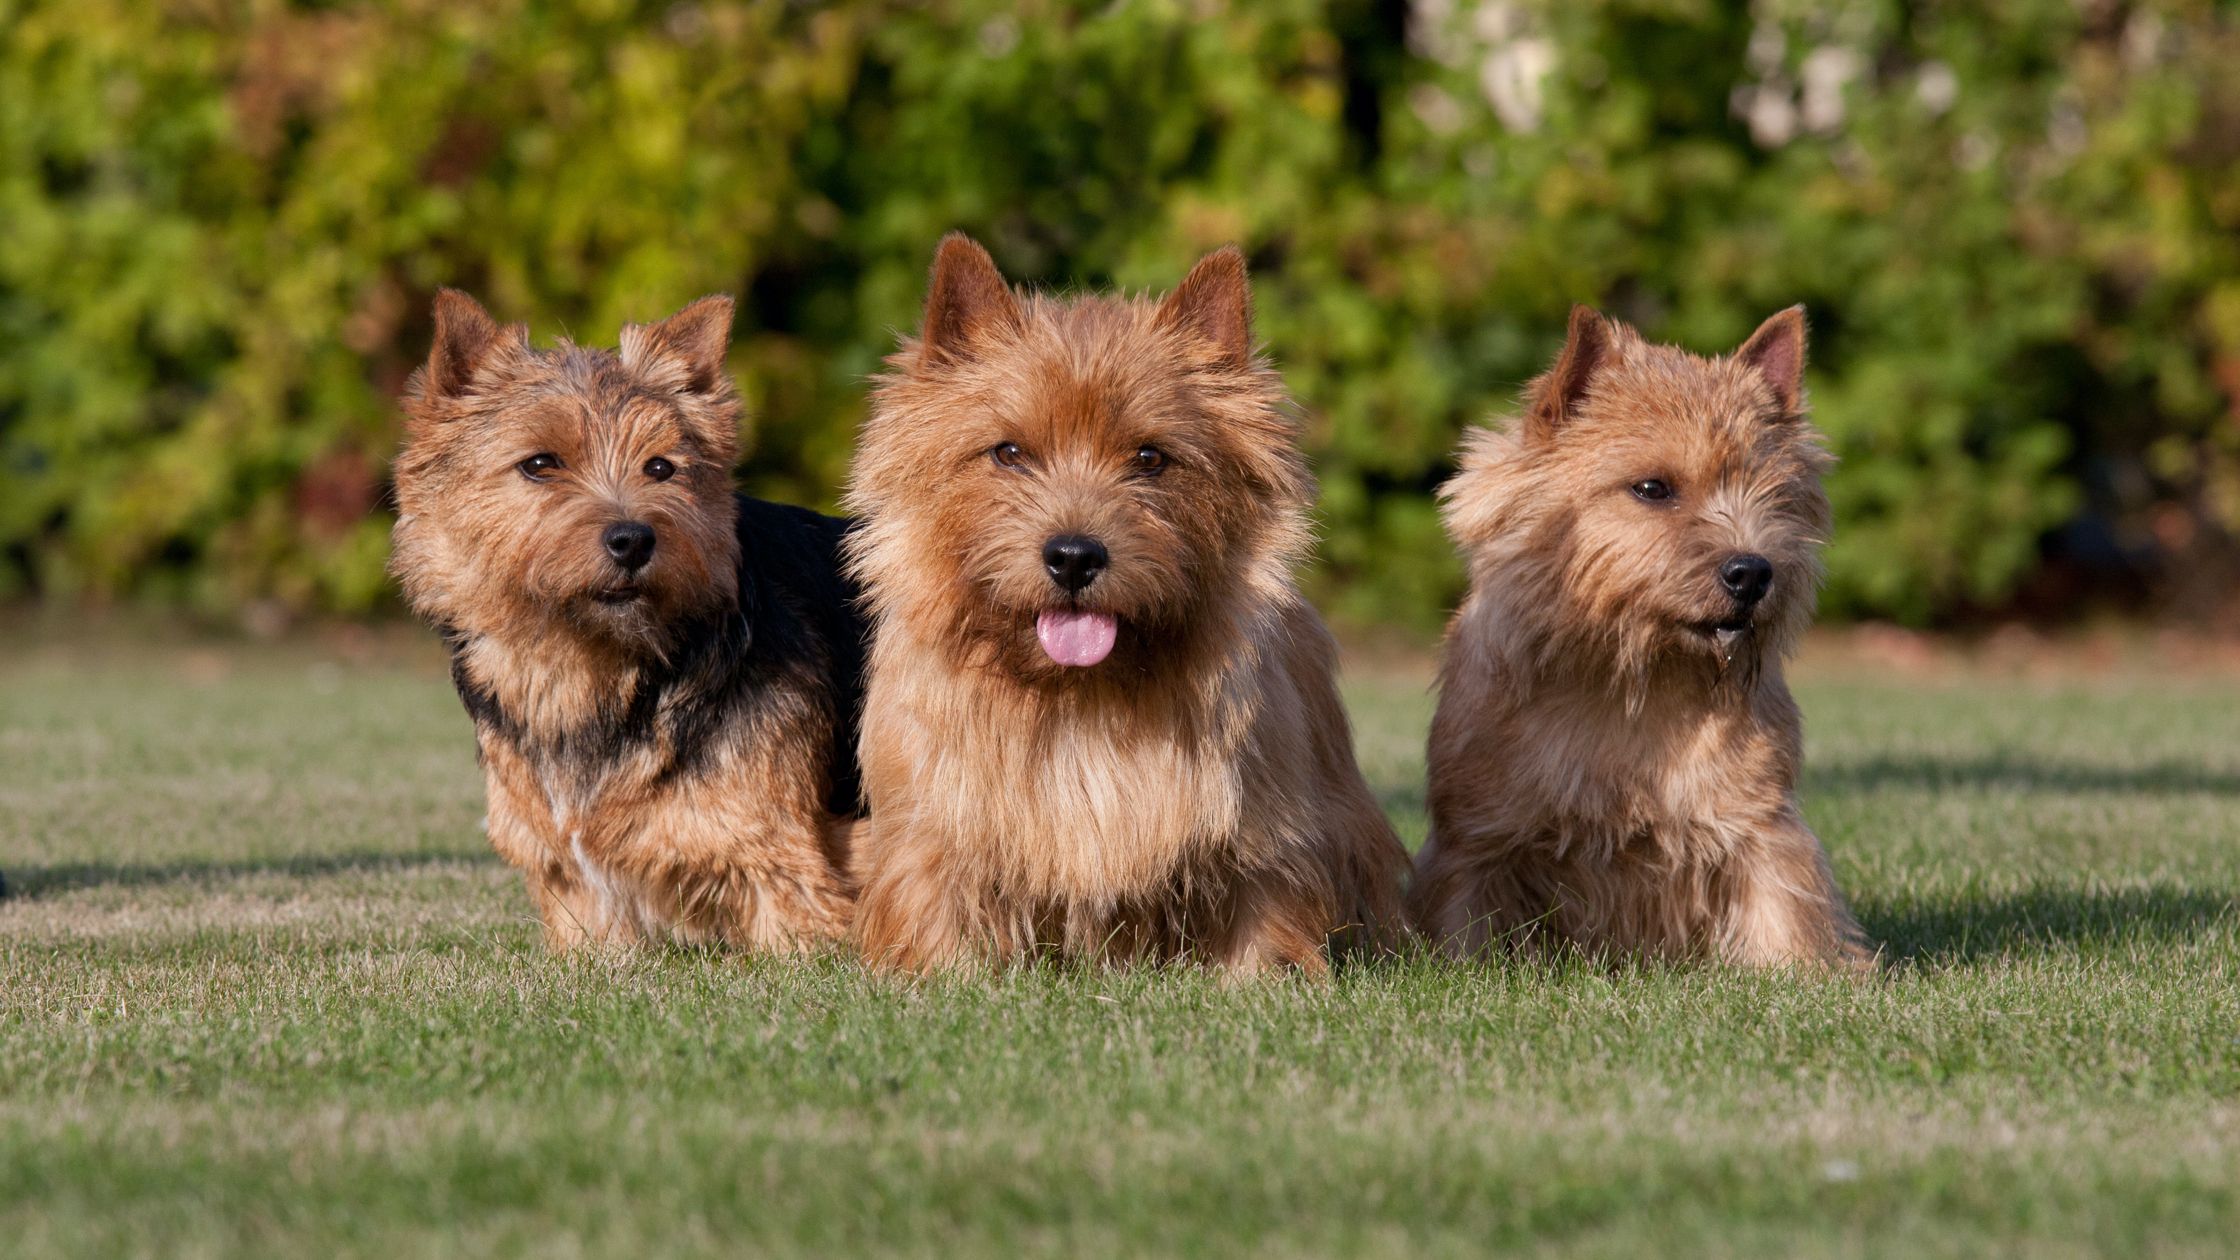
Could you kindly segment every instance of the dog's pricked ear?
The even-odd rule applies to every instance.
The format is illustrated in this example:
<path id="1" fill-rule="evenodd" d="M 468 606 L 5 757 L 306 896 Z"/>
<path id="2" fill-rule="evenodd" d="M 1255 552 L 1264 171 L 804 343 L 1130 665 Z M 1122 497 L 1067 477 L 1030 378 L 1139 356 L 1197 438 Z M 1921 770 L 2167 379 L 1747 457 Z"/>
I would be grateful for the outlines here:
<path id="1" fill-rule="evenodd" d="M 971 357 L 970 342 L 979 334 L 993 329 L 1017 326 L 1020 314 L 1017 299 L 984 247 L 961 232 L 952 232 L 941 241 L 934 260 L 920 339 L 921 362 L 928 365 L 945 361 L 961 361 Z"/>
<path id="2" fill-rule="evenodd" d="M 1801 411 L 1803 375 L 1806 355 L 1807 326 L 1804 305 L 1798 304 L 1769 317 L 1736 352 L 1735 358 L 1758 371 L 1772 387 L 1785 416 L 1794 416 Z"/>
<path id="3" fill-rule="evenodd" d="M 1241 366 L 1249 362 L 1252 346 L 1250 285 L 1244 256 L 1235 246 L 1227 246 L 1202 258 L 1159 309 L 1158 318 L 1162 326 L 1189 330 L 1211 341 L 1229 362 Z"/>
<path id="4" fill-rule="evenodd" d="M 620 336 L 620 359 L 624 367 L 641 375 L 677 372 L 676 387 L 687 392 L 713 393 L 724 371 L 734 310 L 733 298 L 721 294 L 700 298 L 656 325 L 626 325 Z"/>
<path id="5" fill-rule="evenodd" d="M 500 327 L 473 297 L 458 289 L 444 288 L 438 290 L 433 309 L 434 335 L 423 377 L 423 392 L 431 398 L 456 395 L 466 390 L 477 368 L 502 344 L 526 340 L 523 326 Z"/>
<path id="6" fill-rule="evenodd" d="M 1535 382 L 1526 416 L 1526 435 L 1537 442 L 1551 439 L 1582 400 L 1594 375 L 1610 356 L 1614 338 L 1610 323 L 1593 308 L 1575 304 L 1570 316 L 1566 342 L 1552 370 Z"/>

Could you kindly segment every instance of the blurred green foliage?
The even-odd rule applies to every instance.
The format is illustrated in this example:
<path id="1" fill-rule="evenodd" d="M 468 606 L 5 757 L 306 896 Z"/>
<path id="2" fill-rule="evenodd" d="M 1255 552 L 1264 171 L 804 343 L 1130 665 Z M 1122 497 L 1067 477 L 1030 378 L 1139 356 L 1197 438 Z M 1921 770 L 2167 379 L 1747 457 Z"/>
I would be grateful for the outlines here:
<path id="1" fill-rule="evenodd" d="M 1255 263 L 1261 330 L 1303 403 L 1325 498 L 1318 594 L 1348 620 L 1435 624 L 1459 579 L 1430 501 L 1461 425 L 1503 409 L 1553 351 L 1572 301 L 1598 302 L 1656 337 L 1717 351 L 1789 302 L 1812 307 L 1816 414 L 1839 453 L 1829 610 L 1926 622 L 2009 606 L 2123 569 L 2182 600 L 2240 546 L 2240 10 L 2207 0 L 1757 1 L 1307 3 L 677 3 L 401 0 L 292 6 L 265 0 L 0 0 L 0 593 L 362 611 L 385 603 L 383 473 L 397 435 L 392 396 L 424 349 L 432 289 L 457 284 L 538 333 L 600 341 L 710 290 L 742 295 L 733 362 L 751 405 L 747 485 L 761 493 L 829 504 L 843 479 L 866 376 L 915 316 L 932 243 L 951 227 L 976 233 L 1016 279 L 1062 285 L 1168 286 L 1200 251 L 1235 240 Z"/>

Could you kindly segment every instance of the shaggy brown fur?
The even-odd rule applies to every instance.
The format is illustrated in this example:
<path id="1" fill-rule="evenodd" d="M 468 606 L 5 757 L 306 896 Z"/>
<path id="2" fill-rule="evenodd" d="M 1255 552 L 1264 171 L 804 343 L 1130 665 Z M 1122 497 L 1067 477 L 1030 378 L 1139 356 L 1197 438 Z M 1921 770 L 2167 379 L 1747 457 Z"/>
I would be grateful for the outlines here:
<path id="1" fill-rule="evenodd" d="M 952 235 L 936 258 L 922 334 L 890 359 L 860 445 L 850 501 L 863 523 L 849 550 L 871 607 L 875 638 L 861 754 L 871 817 L 858 834 L 859 944 L 871 961 L 918 971 L 968 959 L 1013 960 L 1041 953 L 1109 960 L 1197 959 L 1240 974 L 1287 966 L 1321 974 L 1330 938 L 1380 940 L 1398 925 L 1405 855 L 1360 775 L 1333 682 L 1334 645 L 1291 577 L 1305 545 L 1311 485 L 1277 375 L 1252 351 L 1246 269 L 1234 249 L 1208 256 L 1166 301 L 1014 295 L 979 245 Z M 1069 590 L 1061 544 L 1102 550 Z"/>
<path id="2" fill-rule="evenodd" d="M 532 350 L 523 327 L 499 328 L 470 297 L 447 290 L 437 299 L 434 349 L 406 395 L 407 441 L 395 471 L 399 509 L 393 566 L 413 604 L 452 644 L 454 681 L 475 723 L 487 784 L 487 834 L 496 851 L 524 872 L 552 945 L 667 940 L 781 949 L 845 935 L 851 911 L 843 845 L 856 794 L 852 749 L 863 636 L 837 563 L 841 522 L 732 494 L 738 404 L 724 366 L 731 300 L 707 297 L 658 325 L 625 327 L 618 352 L 572 346 Z"/>
<path id="3" fill-rule="evenodd" d="M 1801 411 L 1805 329 L 1801 307 L 1773 316 L 1735 355 L 1709 360 L 1657 345 L 1580 307 L 1556 368 L 1532 384 L 1522 423 L 1469 436 L 1460 473 L 1443 489 L 1448 528 L 1468 558 L 1472 589 L 1449 629 L 1429 754 L 1431 837 L 1419 856 L 1410 905 L 1420 927 L 1457 954 L 1502 944 L 1558 942 L 1590 951 L 1712 958 L 1748 965 L 1863 963 L 1869 956 L 1793 793 L 1801 755 L 1801 720 L 1782 677 L 1783 661 L 1810 620 L 1830 511 L 1819 482 L 1828 458 Z"/>

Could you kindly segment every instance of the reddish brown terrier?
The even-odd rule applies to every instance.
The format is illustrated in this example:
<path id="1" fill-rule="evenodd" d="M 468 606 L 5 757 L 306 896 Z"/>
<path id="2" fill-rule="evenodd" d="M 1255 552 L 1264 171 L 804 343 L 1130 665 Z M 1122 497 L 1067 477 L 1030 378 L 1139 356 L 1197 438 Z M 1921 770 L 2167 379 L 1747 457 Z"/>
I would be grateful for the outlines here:
<path id="1" fill-rule="evenodd" d="M 1797 307 L 1770 318 L 1734 355 L 1710 360 L 1654 344 L 1582 307 L 1554 369 L 1533 383 L 1521 422 L 1468 437 L 1459 474 L 1443 489 L 1448 527 L 1469 563 L 1471 590 L 1449 629 L 1429 750 L 1431 837 L 1419 855 L 1410 905 L 1420 927 L 1453 952 L 1469 954 L 1497 945 L 1714 959 L 1745 965 L 1864 965 L 1871 959 L 1796 798 L 1802 721 L 1783 679 L 1783 663 L 1811 618 L 1831 512 L 1820 483 L 1829 459 L 1803 413 L 1804 315 Z"/>
<path id="2" fill-rule="evenodd" d="M 467 295 L 447 290 L 436 300 L 434 348 L 406 394 L 407 443 L 394 471 L 400 510 L 392 565 L 412 603 L 450 642 L 456 686 L 473 720 L 486 777 L 488 839 L 505 860 L 523 870 L 551 943 L 671 941 L 788 950 L 845 935 L 852 907 L 843 851 L 857 796 L 853 751 L 863 639 L 851 587 L 837 569 L 842 522 L 733 494 L 738 402 L 724 365 L 732 303 L 707 297 L 657 325 L 625 327 L 616 352 L 569 345 L 533 350 L 522 326 L 500 327 Z"/>
<path id="3" fill-rule="evenodd" d="M 1404 853 L 1359 773 L 1333 680 L 1334 645 L 1291 576 L 1308 540 L 1309 477 L 1279 379 L 1252 347 L 1245 265 L 1234 249 L 1208 256 L 1165 301 L 1014 294 L 980 246 L 953 235 L 938 250 L 921 334 L 890 359 L 861 439 L 850 499 L 862 522 L 848 549 L 872 610 L 874 645 L 861 753 L 871 817 L 858 834 L 858 943 L 872 962 L 920 970 L 973 959 L 1199 960 L 1235 973 L 1327 969 L 1326 945 L 1385 941 L 1399 925 Z"/>

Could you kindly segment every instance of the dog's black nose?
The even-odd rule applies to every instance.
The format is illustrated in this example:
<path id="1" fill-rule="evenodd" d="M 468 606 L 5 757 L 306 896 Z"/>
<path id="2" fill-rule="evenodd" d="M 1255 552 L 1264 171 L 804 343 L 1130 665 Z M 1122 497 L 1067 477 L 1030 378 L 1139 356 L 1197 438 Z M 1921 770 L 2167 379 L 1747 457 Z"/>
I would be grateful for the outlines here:
<path id="1" fill-rule="evenodd" d="M 1061 535 L 1049 539 L 1042 550 L 1045 567 L 1053 582 L 1069 593 L 1076 593 L 1088 587 L 1109 564 L 1109 555 L 1104 545 L 1096 539 L 1080 535 Z"/>
<path id="2" fill-rule="evenodd" d="M 602 535 L 603 544 L 614 561 L 624 569 L 633 572 L 643 567 L 652 558 L 656 543 L 656 534 L 652 527 L 643 523 L 633 521 L 615 524 L 607 528 Z"/>
<path id="3" fill-rule="evenodd" d="M 1753 606 L 1763 599 L 1771 587 L 1774 575 L 1771 563 L 1762 556 L 1754 554 L 1741 554 L 1730 558 L 1720 567 L 1720 578 L 1723 586 L 1736 601 L 1745 606 Z"/>

